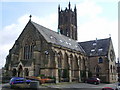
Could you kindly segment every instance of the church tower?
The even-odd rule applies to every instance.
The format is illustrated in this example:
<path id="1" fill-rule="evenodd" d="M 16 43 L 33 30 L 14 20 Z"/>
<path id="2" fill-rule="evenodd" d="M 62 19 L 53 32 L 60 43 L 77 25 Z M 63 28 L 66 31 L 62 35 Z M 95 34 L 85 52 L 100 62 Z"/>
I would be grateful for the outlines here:
<path id="1" fill-rule="evenodd" d="M 60 11 L 60 4 L 58 7 L 58 28 L 60 31 L 60 33 L 75 40 L 77 40 L 77 13 L 76 6 L 74 7 L 74 11 L 72 11 L 70 2 L 69 1 L 68 8 L 66 6 L 66 9 L 64 10 L 61 9 Z"/>

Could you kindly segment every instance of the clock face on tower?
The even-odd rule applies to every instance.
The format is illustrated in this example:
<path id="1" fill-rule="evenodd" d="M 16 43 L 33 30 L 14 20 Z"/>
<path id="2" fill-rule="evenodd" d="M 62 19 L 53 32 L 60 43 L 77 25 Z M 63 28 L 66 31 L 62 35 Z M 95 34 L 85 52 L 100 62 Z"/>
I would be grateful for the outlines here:
<path id="1" fill-rule="evenodd" d="M 111 50 L 110 53 L 110 58 L 112 62 L 114 59 L 114 55 L 115 57 L 113 50 Z"/>

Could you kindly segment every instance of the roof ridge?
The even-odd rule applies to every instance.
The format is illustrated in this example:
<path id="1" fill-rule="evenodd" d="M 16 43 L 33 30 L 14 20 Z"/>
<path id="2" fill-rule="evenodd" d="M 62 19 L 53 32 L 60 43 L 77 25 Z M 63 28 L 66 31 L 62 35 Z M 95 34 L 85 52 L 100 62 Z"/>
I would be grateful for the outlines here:
<path id="1" fill-rule="evenodd" d="M 80 43 L 91 42 L 96 41 L 96 40 L 90 40 L 88 41 L 77 42 Z M 103 40 L 107 40 L 111 38 L 109 36 L 109 38 L 97 39 L 97 40 L 98 41 Z"/>

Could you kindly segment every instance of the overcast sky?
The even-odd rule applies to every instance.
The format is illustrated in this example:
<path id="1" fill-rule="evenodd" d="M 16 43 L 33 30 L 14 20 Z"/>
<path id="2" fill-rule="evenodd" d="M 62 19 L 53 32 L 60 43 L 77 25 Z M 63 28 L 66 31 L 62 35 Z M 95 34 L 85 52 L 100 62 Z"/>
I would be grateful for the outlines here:
<path id="1" fill-rule="evenodd" d="M 113 44 L 115 51 L 116 57 L 118 57 L 118 0 L 43 0 L 39 0 L 39 2 L 36 0 L 28 0 L 28 2 L 22 2 L 22 0 L 2 0 L 2 1 L 0 4 L 0 19 L 2 20 L 0 27 L 0 68 L 4 66 L 5 62 L 5 59 L 9 52 L 9 49 L 11 49 L 15 41 L 18 37 L 22 31 L 29 20 L 29 16 L 31 13 L 32 17 L 32 21 L 51 29 L 55 31 L 57 31 L 58 23 L 58 7 L 59 3 L 63 11 L 68 5 L 69 1 L 71 2 L 71 6 L 73 10 L 76 3 L 77 10 L 77 14 L 78 32 L 78 41 L 80 42 L 98 39 L 102 39 L 107 38 L 110 36 L 111 36 Z"/>

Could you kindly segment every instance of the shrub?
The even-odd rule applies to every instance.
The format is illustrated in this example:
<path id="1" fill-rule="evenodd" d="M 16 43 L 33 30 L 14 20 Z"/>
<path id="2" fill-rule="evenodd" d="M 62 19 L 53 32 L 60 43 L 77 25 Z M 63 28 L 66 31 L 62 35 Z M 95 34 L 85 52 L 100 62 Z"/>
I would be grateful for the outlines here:
<path id="1" fill-rule="evenodd" d="M 44 74 L 40 74 L 38 77 L 44 78 L 46 76 Z"/>

